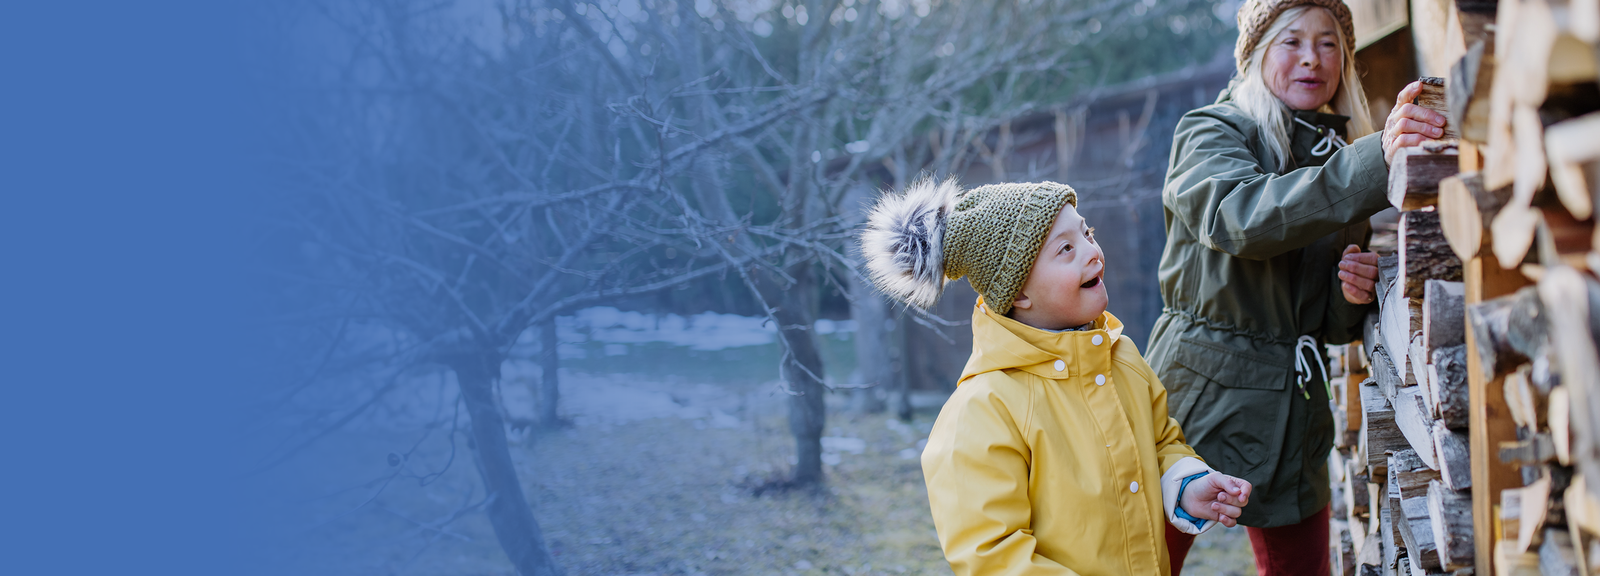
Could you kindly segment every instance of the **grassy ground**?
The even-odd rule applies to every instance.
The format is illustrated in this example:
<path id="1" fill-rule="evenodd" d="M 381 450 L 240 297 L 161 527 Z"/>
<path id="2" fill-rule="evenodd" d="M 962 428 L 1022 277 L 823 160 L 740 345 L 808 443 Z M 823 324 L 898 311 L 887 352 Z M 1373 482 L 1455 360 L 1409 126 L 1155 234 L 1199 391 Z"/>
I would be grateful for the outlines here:
<path id="1" fill-rule="evenodd" d="M 696 575 L 947 574 L 928 511 L 916 450 L 936 414 L 922 409 L 910 426 L 883 415 L 831 414 L 828 437 L 860 440 L 831 441 L 827 483 L 819 489 L 757 494 L 753 488 L 786 471 L 793 448 L 781 411 L 781 400 L 758 388 L 731 398 L 679 383 L 677 396 L 667 395 L 677 413 L 651 417 L 637 412 L 618 419 L 579 413 L 573 426 L 556 432 L 516 436 L 513 449 L 526 482 L 525 488 L 552 552 L 570 575 Z M 482 494 L 464 442 L 458 442 L 457 460 L 445 474 L 424 487 L 415 479 L 395 480 L 372 502 L 365 488 L 325 501 L 323 523 L 305 535 L 319 574 L 513 574 L 482 512 L 461 507 L 481 501 Z M 1202 537 L 1192 551 L 1185 574 L 1255 574 L 1242 530 L 1217 530 Z M 330 475 L 381 474 L 385 468 L 383 440 L 356 437 L 372 457 L 323 470 Z M 450 454 L 441 434 L 411 458 L 419 471 L 435 470 Z M 590 386 L 613 398 L 624 382 L 571 377 L 572 386 Z M 570 394 L 577 408 L 590 405 L 583 392 Z"/>
<path id="2" fill-rule="evenodd" d="M 828 484 L 820 489 L 754 496 L 748 487 L 782 468 L 769 454 L 793 449 L 787 442 L 778 442 L 782 421 L 768 421 L 758 425 L 766 430 L 698 430 L 684 421 L 657 420 L 619 428 L 608 436 L 573 434 L 541 439 L 534 451 L 553 466 L 565 463 L 565 469 L 539 482 L 539 515 L 563 527 L 548 534 L 553 550 L 574 574 L 804 574 L 948 574 L 930 518 L 919 464 L 914 452 L 903 454 L 932 420 L 927 414 L 909 428 L 881 415 L 840 415 L 835 416 L 829 434 L 864 440 L 861 454 L 839 453 L 838 464 L 828 467 Z M 1242 530 L 1214 530 L 1198 540 L 1186 574 L 1255 574 Z M 633 449 L 647 455 L 596 462 L 590 456 Z M 676 444 L 682 437 L 698 440 L 692 448 Z M 593 498 L 567 498 L 576 491 L 591 493 Z M 671 478 L 663 483 L 645 480 L 652 477 Z"/>
<path id="3" fill-rule="evenodd" d="M 690 354 L 653 345 L 592 354 L 563 373 L 563 412 L 570 424 L 557 431 L 512 433 L 511 448 L 549 548 L 569 575 L 782 575 L 949 574 L 930 519 L 918 456 L 937 411 L 938 398 L 922 398 L 913 422 L 850 412 L 842 395 L 832 396 L 825 444 L 826 484 L 814 490 L 760 492 L 757 488 L 788 471 L 795 450 L 786 425 L 784 398 L 765 373 L 777 360 L 765 347 Z M 481 508 L 483 494 L 465 436 L 445 424 L 430 431 L 411 427 L 357 427 L 323 443 L 293 472 L 285 472 L 283 489 L 300 495 L 281 509 L 303 527 L 281 549 L 298 574 L 381 575 L 514 575 Z M 1250 575 L 1255 573 L 1243 529 L 1214 529 L 1199 539 L 1184 570 L 1187 575 Z M 530 377 L 511 369 L 501 385 L 502 398 L 513 416 L 531 411 Z M 451 390 L 446 381 L 435 381 L 412 395 L 422 400 Z M 388 456 L 414 449 L 397 467 Z M 835 341 L 828 346 L 835 355 L 848 349 Z"/>

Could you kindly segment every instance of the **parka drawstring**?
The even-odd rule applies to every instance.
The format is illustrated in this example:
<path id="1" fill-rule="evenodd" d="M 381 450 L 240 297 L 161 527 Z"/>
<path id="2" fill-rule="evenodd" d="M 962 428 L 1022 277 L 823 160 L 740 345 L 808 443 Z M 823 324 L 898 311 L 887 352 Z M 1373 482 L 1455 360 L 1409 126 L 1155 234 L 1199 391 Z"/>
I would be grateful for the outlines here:
<path id="1" fill-rule="evenodd" d="M 1315 339 L 1308 335 L 1301 335 L 1297 341 L 1295 350 L 1297 382 L 1304 398 L 1310 399 L 1306 384 L 1311 381 L 1312 375 L 1309 365 L 1314 363 L 1318 368 L 1328 392 L 1328 397 L 1332 399 L 1331 382 L 1326 367 Z M 1314 362 L 1307 359 L 1306 353 L 1309 353 Z"/>
<path id="2" fill-rule="evenodd" d="M 1311 124 L 1297 117 L 1295 121 L 1300 124 L 1315 131 L 1321 138 L 1310 152 L 1314 156 L 1324 156 L 1349 144 L 1333 130 L 1317 125 Z"/>

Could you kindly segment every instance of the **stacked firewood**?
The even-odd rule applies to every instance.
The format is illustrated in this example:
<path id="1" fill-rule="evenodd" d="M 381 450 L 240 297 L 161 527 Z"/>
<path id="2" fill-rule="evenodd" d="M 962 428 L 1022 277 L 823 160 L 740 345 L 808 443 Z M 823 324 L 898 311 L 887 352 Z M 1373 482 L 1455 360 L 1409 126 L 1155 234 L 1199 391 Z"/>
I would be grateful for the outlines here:
<path id="1" fill-rule="evenodd" d="M 1362 343 L 1333 350 L 1336 450 L 1332 458 L 1336 513 L 1333 548 L 1342 574 L 1600 574 L 1600 347 L 1600 233 L 1593 221 L 1600 190 L 1600 2 L 1540 0 L 1455 1 L 1450 14 L 1467 49 L 1447 78 L 1429 78 L 1416 104 L 1441 111 L 1451 119 L 1446 139 L 1398 153 L 1390 165 L 1389 198 L 1400 214 L 1395 231 L 1375 237 L 1373 245 L 1393 247 L 1380 264 L 1379 309 L 1369 320 Z"/>
<path id="2" fill-rule="evenodd" d="M 1362 344 L 1335 348 L 1335 415 L 1337 440 L 1331 463 L 1336 495 L 1338 564 L 1343 574 L 1438 574 L 1473 568 L 1472 477 L 1467 431 L 1469 424 L 1462 262 L 1445 241 L 1434 199 L 1440 180 L 1457 172 L 1456 150 L 1447 144 L 1406 151 L 1391 171 L 1391 195 L 1400 211 L 1396 230 L 1379 233 L 1373 244 L 1393 247 L 1395 252 L 1380 258 L 1379 307 L 1365 323 Z"/>

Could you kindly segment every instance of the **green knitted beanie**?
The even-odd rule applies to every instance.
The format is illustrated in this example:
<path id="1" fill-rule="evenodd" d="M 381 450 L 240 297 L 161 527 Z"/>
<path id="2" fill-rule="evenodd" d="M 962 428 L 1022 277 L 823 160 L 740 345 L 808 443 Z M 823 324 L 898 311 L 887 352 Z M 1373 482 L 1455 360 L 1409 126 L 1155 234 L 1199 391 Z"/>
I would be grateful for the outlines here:
<path id="1" fill-rule="evenodd" d="M 965 277 L 996 313 L 1006 314 L 1028 276 L 1049 230 L 1065 204 L 1077 205 L 1076 193 L 1071 187 L 1053 182 L 992 184 L 963 191 L 953 179 L 938 181 L 924 179 L 909 186 L 903 194 L 886 194 L 873 209 L 861 238 L 862 252 L 872 280 L 884 293 L 925 309 L 934 305 L 946 281 Z"/>

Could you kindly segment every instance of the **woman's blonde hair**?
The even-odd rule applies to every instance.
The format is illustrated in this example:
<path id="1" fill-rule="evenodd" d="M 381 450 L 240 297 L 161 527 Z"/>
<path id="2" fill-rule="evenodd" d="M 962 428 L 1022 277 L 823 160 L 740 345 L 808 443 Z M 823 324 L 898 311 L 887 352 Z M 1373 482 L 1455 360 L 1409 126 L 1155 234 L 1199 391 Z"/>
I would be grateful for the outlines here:
<path id="1" fill-rule="evenodd" d="M 1266 164 L 1276 165 L 1279 172 L 1287 170 L 1291 161 L 1289 147 L 1293 113 L 1282 100 L 1273 94 L 1265 82 L 1263 70 L 1265 56 L 1276 37 L 1309 10 L 1328 10 L 1318 6 L 1300 6 L 1283 11 L 1263 35 L 1263 40 L 1254 47 L 1243 67 L 1244 73 L 1232 95 L 1233 102 L 1261 126 L 1265 134 L 1265 143 L 1271 155 Z M 1374 132 L 1369 109 L 1354 62 L 1352 40 L 1346 37 L 1342 30 L 1336 26 L 1341 62 L 1339 83 L 1331 102 L 1320 110 L 1350 117 L 1347 133 L 1350 141 Z"/>

